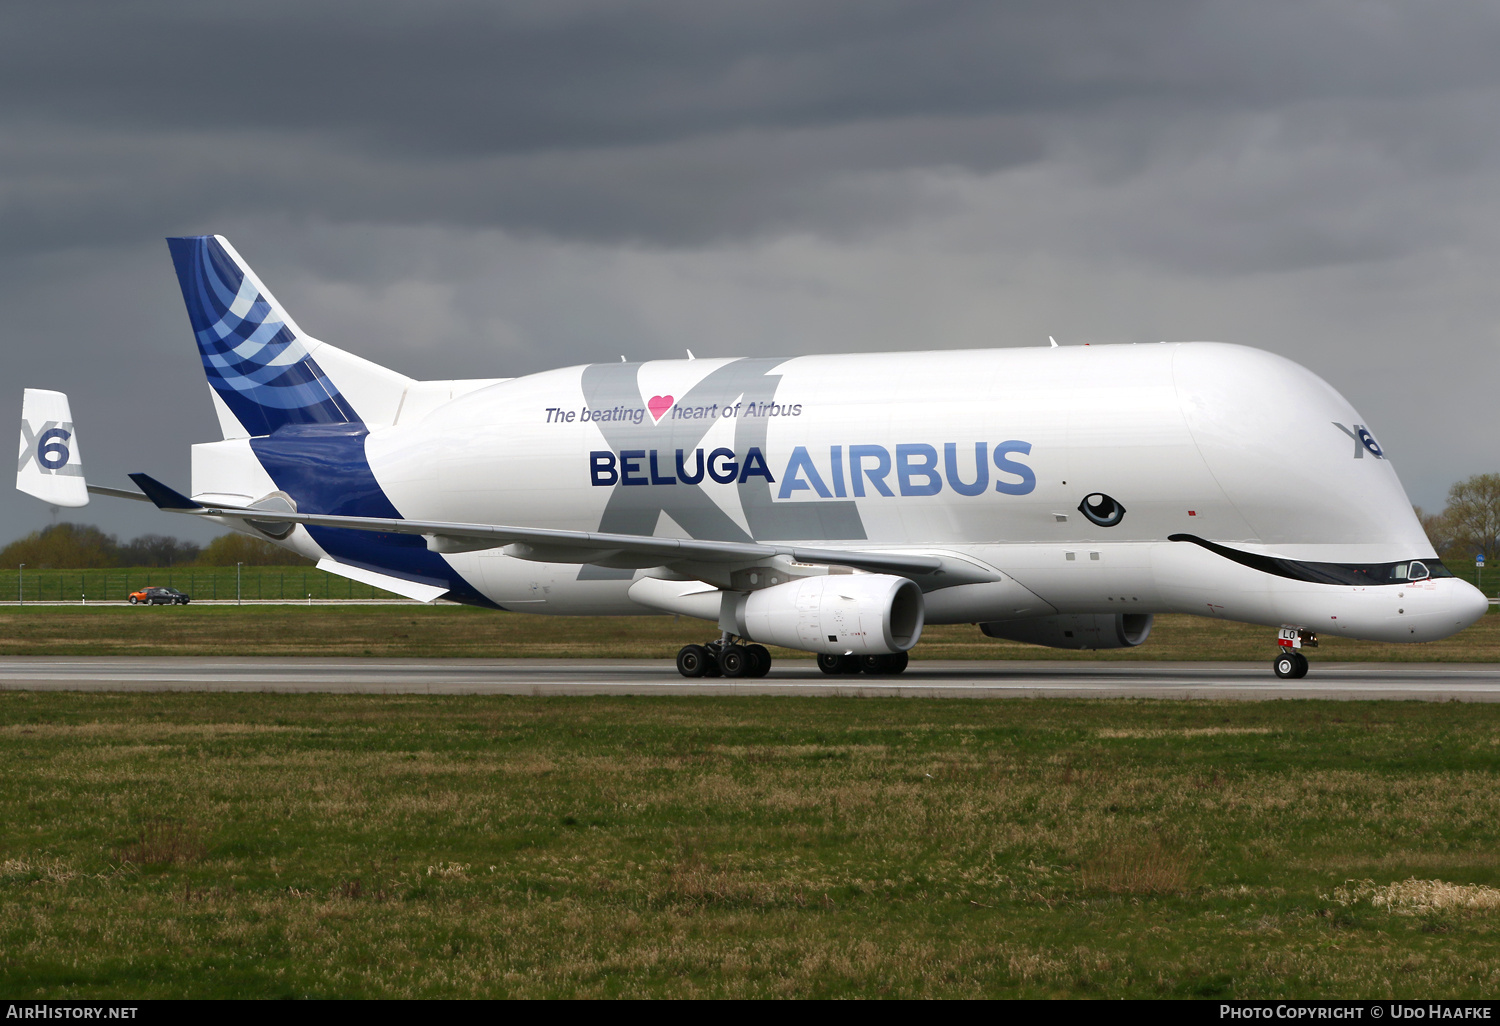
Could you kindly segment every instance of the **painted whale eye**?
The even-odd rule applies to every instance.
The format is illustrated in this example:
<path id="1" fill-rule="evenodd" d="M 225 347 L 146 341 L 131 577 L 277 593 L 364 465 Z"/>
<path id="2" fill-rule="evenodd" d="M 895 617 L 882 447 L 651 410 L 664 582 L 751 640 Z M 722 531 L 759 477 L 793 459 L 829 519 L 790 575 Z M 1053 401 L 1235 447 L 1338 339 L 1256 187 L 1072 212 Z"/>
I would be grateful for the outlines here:
<path id="1" fill-rule="evenodd" d="M 1125 507 L 1113 498 L 1102 493 L 1093 493 L 1085 497 L 1077 509 L 1090 521 L 1100 527 L 1113 527 L 1121 522 L 1126 511 Z"/>

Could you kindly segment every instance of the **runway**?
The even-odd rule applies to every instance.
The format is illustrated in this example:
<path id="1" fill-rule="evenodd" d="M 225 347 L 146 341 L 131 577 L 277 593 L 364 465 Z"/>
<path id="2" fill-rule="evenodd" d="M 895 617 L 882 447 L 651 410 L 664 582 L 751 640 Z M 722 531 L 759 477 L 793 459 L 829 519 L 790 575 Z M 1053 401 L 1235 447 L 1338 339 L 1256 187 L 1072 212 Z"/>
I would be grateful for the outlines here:
<path id="1" fill-rule="evenodd" d="M 764 680 L 684 679 L 664 660 L 465 660 L 139 657 L 9 657 L 0 659 L 0 690 L 173 691 L 470 694 L 557 696 L 600 695 L 772 695 L 976 698 L 1106 697 L 1261 700 L 1293 698 L 1500 701 L 1500 664 L 1314 663 L 1309 676 L 1299 681 L 1278 681 L 1267 662 L 1241 663 L 1016 661 L 1011 662 L 917 661 L 900 677 L 827 677 L 810 661 L 781 661 Z"/>

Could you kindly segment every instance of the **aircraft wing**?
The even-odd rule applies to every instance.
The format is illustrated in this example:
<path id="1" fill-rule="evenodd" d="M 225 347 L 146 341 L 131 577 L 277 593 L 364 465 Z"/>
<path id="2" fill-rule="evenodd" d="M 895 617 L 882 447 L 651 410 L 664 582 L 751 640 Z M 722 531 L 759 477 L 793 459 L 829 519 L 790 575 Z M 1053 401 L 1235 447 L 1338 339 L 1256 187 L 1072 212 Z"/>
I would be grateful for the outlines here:
<path id="1" fill-rule="evenodd" d="M 311 526 L 427 536 L 429 549 L 449 553 L 504 547 L 509 555 L 537 561 L 581 564 L 623 560 L 641 567 L 677 563 L 751 564 L 780 555 L 803 563 L 831 564 L 900 575 L 950 575 L 960 578 L 945 583 L 967 583 L 975 579 L 974 564 L 935 555 L 785 545 L 668 538 L 523 527 L 297 513 L 241 506 L 205 505 L 183 495 L 145 474 L 129 475 L 147 497 L 164 511 L 269 523 L 290 523 Z"/>

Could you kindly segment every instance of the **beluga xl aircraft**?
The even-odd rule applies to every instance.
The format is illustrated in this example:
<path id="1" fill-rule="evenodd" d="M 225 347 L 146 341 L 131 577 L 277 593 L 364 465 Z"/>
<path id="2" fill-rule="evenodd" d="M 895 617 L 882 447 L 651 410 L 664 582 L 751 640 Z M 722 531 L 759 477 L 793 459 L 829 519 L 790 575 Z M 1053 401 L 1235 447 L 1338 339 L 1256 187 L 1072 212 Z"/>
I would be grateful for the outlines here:
<path id="1" fill-rule="evenodd" d="M 1439 562 L 1388 459 L 1358 413 L 1332 386 L 1293 362 L 1255 349 L 1207 342 L 602 363 L 504 379 L 418 381 L 308 336 L 222 236 L 167 240 L 224 438 L 194 445 L 187 495 L 143 473 L 129 475 L 140 491 L 86 484 L 66 394 L 26 389 L 17 487 L 54 505 L 83 506 L 91 493 L 151 501 L 165 511 L 208 519 L 315 559 L 322 569 L 428 603 L 439 598 L 496 609 L 555 615 L 683 614 L 717 624 L 717 636 L 677 654 L 683 676 L 763 676 L 771 667 L 769 644 L 815 653 L 825 674 L 901 673 L 926 623 L 975 623 L 986 636 L 1070 649 L 1124 648 L 1146 642 L 1155 613 L 1184 613 L 1273 627 L 1278 677 L 1301 678 L 1318 634 L 1396 642 L 1439 640 L 1471 624 L 1488 609 L 1485 597 Z"/>

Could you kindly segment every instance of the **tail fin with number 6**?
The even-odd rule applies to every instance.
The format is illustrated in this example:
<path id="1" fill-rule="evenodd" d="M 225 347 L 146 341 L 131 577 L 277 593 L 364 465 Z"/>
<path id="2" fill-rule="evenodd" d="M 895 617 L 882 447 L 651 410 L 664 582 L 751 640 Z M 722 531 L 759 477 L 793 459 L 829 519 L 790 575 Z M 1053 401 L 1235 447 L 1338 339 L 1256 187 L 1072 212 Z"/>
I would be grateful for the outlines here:
<path id="1" fill-rule="evenodd" d="M 55 506 L 80 507 L 88 504 L 89 496 L 83 472 L 77 435 L 70 411 L 68 397 L 63 392 L 26 388 L 24 393 L 16 485 L 19 490 Z"/>

